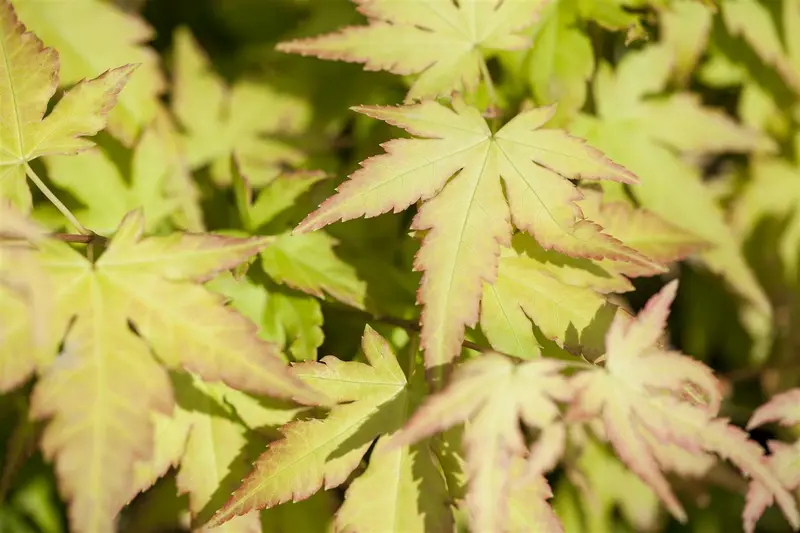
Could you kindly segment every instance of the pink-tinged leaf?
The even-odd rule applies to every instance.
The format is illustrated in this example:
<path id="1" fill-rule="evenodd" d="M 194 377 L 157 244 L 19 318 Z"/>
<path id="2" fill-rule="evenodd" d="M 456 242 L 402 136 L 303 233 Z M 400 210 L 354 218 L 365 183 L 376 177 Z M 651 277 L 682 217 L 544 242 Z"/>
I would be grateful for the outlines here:
<path id="1" fill-rule="evenodd" d="M 778 422 L 784 425 L 789 426 L 800 423 L 800 388 L 795 388 L 774 396 L 766 403 L 758 408 L 753 414 L 747 425 L 747 430 L 769 422 Z"/>
<path id="2" fill-rule="evenodd" d="M 283 438 L 270 444 L 254 465 L 254 469 L 244 480 L 225 505 L 218 511 L 209 524 L 213 527 L 255 510 L 272 507 L 288 501 L 299 501 L 307 498 L 322 488 L 330 489 L 341 485 L 359 464 L 374 440 L 381 435 L 394 432 L 404 423 L 412 401 L 405 377 L 386 341 L 368 326 L 361 343 L 370 365 L 354 361 L 344 362 L 329 356 L 321 362 L 305 362 L 293 368 L 294 375 L 327 396 L 349 402 L 334 406 L 324 419 L 309 419 L 290 422 L 281 428 Z"/>
<path id="3" fill-rule="evenodd" d="M 356 0 L 360 11 L 369 18 L 370 25 L 346 27 L 337 32 L 316 37 L 280 43 L 277 49 L 283 52 L 314 56 L 324 59 L 363 63 L 366 70 L 384 70 L 401 75 L 420 74 L 407 95 L 407 100 L 432 98 L 449 95 L 452 91 L 471 92 L 476 88 L 481 76 L 481 66 L 484 61 L 483 50 L 516 50 L 528 45 L 528 39 L 517 32 L 533 24 L 539 11 L 550 0 L 517 0 L 513 2 L 494 0 L 452 2 L 448 0 Z"/>
<path id="4" fill-rule="evenodd" d="M 685 258 L 693 254 L 705 251 L 711 247 L 710 243 L 647 210 L 635 207 L 630 203 L 622 201 L 603 203 L 601 193 L 597 191 L 582 189 L 585 198 L 577 203 L 587 218 L 601 225 L 607 233 L 656 262 L 655 268 L 637 263 L 607 260 L 600 261 L 600 265 L 612 272 L 617 272 L 631 277 L 656 275 L 666 271 L 665 265 Z"/>
<path id="5" fill-rule="evenodd" d="M 487 353 L 456 368 L 450 384 L 439 393 L 428 398 L 403 429 L 392 437 L 388 450 L 413 443 L 466 421 L 463 443 L 466 451 L 465 471 L 469 480 L 466 502 L 472 529 L 476 531 L 505 531 L 510 522 L 510 499 L 514 492 L 512 465 L 516 459 L 527 454 L 524 438 L 519 427 L 520 419 L 528 426 L 542 431 L 545 436 L 542 448 L 538 449 L 530 473 L 532 477 L 540 476 L 545 469 L 554 465 L 563 452 L 564 439 L 559 438 L 559 410 L 554 402 L 568 400 L 571 395 L 566 379 L 560 374 L 563 364 L 553 360 L 541 360 L 515 365 L 507 358 L 495 353 Z"/>
<path id="6" fill-rule="evenodd" d="M 122 272 L 129 269 L 132 274 L 150 274 L 176 281 L 205 282 L 221 272 L 232 269 L 246 261 L 268 246 L 273 239 L 268 237 L 238 238 L 220 235 L 208 234 L 174 233 L 167 236 L 142 237 L 144 229 L 142 210 L 135 210 L 128 214 L 121 225 L 122 233 L 111 244 L 101 260 L 103 265 Z"/>
<path id="7" fill-rule="evenodd" d="M 748 429 L 770 422 L 776 422 L 785 426 L 791 426 L 800 423 L 800 389 L 795 388 L 773 396 L 770 400 L 755 411 L 747 425 Z M 794 491 L 800 487 L 800 439 L 793 444 L 789 445 L 778 441 L 768 441 L 771 455 L 763 459 L 766 464 L 786 489 Z M 746 533 L 752 533 L 758 520 L 767 508 L 775 502 L 776 496 L 762 483 L 754 479 L 749 488 L 743 517 Z M 786 510 L 782 503 L 778 500 L 779 505 Z"/>
<path id="8" fill-rule="evenodd" d="M 796 504 L 779 478 L 767 465 L 762 447 L 748 439 L 745 432 L 716 417 L 720 399 L 719 387 L 709 369 L 685 356 L 676 353 L 663 351 L 658 345 L 678 283 L 674 280 L 652 298 L 635 319 L 626 324 L 616 319 L 607 333 L 606 368 L 580 373 L 572 380 L 577 392 L 571 413 L 574 420 L 600 416 L 604 424 L 605 433 L 623 462 L 651 487 L 678 520 L 686 521 L 686 514 L 668 484 L 661 470 L 694 470 L 703 465 L 708 451 L 731 461 L 779 504 L 792 525 L 797 527 L 800 522 Z M 757 493 L 751 497 L 746 514 L 747 521 L 763 507 L 766 496 Z M 698 461 L 687 461 L 687 455 L 696 457 Z"/>
<path id="9" fill-rule="evenodd" d="M 474 327 L 478 320 L 480 298 L 484 282 L 492 283 L 495 279 L 501 246 L 509 246 L 511 233 L 508 211 L 499 180 L 487 171 L 479 173 L 480 167 L 470 166 L 453 179 L 445 190 L 422 207 L 412 223 L 412 229 L 429 230 L 415 259 L 414 269 L 424 272 L 418 294 L 418 302 L 424 305 L 421 319 L 422 327 L 421 337 L 427 366 L 433 368 L 446 364 L 459 352 L 464 336 L 464 326 Z M 487 167 L 494 158 L 488 157 Z"/>
<path id="10" fill-rule="evenodd" d="M 511 533 L 526 533 L 532 531 L 539 533 L 564 533 L 564 527 L 547 500 L 553 497 L 552 490 L 543 475 L 533 475 L 526 469 L 525 460 L 520 457 L 513 457 L 510 466 L 511 471 L 509 499 L 509 518 L 506 532 Z"/>
<path id="11" fill-rule="evenodd" d="M 603 179 L 636 184 L 636 177 L 624 168 L 608 160 L 602 153 L 560 130 L 542 128 L 555 112 L 553 107 L 525 110 L 494 134 L 479 111 L 455 97 L 450 108 L 433 101 L 399 107 L 360 107 L 355 110 L 402 128 L 421 138 L 392 140 L 384 145 L 386 153 L 369 159 L 332 196 L 298 225 L 294 232 L 310 232 L 337 221 L 401 211 L 417 201 L 423 201 L 412 227 L 426 232 L 414 268 L 425 272 L 418 299 L 422 306 L 422 343 L 428 369 L 446 365 L 458 354 L 466 326 L 475 326 L 483 284 L 495 281 L 500 246 L 509 246 L 513 229 L 510 222 L 533 235 L 543 248 L 558 250 L 575 257 L 608 258 L 637 263 L 642 268 L 660 268 L 649 259 L 603 232 L 601 227 L 585 218 L 576 203 L 583 196 L 570 179 Z"/>

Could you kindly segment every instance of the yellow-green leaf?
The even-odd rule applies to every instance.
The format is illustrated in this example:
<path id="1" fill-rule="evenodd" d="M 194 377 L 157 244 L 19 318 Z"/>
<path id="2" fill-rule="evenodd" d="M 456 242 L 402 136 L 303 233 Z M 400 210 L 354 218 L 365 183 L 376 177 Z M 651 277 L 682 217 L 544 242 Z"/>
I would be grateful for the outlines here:
<path id="1" fill-rule="evenodd" d="M 54 47 L 59 53 L 62 85 L 73 84 L 101 72 L 126 64 L 140 65 L 121 97 L 118 104 L 109 115 L 109 129 L 127 145 L 131 145 L 140 131 L 154 118 L 158 104 L 158 97 L 165 87 L 157 54 L 144 45 L 155 35 L 152 28 L 142 19 L 133 14 L 124 12 L 113 5 L 100 0 L 70 0 L 66 2 L 43 2 L 39 0 L 13 0 L 14 4 L 23 23 L 43 40 L 46 46 Z"/>

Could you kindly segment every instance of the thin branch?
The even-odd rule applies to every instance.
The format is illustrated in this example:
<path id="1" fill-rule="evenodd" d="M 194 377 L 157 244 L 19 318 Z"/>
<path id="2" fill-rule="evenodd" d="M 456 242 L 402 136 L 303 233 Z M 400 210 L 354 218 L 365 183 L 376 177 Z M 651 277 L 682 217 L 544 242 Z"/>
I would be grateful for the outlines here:
<path id="1" fill-rule="evenodd" d="M 25 164 L 25 172 L 28 177 L 77 230 L 81 234 L 89 235 L 92 233 L 83 226 L 66 206 L 62 203 L 33 170 L 27 162 Z"/>

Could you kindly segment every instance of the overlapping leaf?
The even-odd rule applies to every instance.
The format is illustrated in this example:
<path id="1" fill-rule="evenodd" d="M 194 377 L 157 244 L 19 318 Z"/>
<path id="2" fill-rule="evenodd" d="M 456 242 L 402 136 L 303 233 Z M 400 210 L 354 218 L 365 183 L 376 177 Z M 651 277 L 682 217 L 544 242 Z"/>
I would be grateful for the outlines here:
<path id="1" fill-rule="evenodd" d="M 358 466 L 369 447 L 378 438 L 377 448 L 384 448 L 383 440 L 402 426 L 423 392 L 419 373 L 409 384 L 387 342 L 367 326 L 362 342 L 363 350 L 369 364 L 354 361 L 344 362 L 328 355 L 319 362 L 300 363 L 292 368 L 295 375 L 339 403 L 324 419 L 310 419 L 291 422 L 281 429 L 284 438 L 271 444 L 255 464 L 255 468 L 213 520 L 213 524 L 223 524 L 233 518 L 261 508 L 270 508 L 285 502 L 304 500 L 322 488 L 330 489 L 342 484 Z M 337 514 L 337 522 L 348 531 L 391 531 L 402 532 L 445 531 L 452 526 L 452 516 L 446 504 L 445 482 L 427 445 L 421 445 L 373 455 L 365 473 L 349 487 L 346 498 L 351 499 L 369 490 L 375 507 L 354 507 L 346 502 Z M 373 490 L 377 483 L 381 491 Z"/>
<path id="2" fill-rule="evenodd" d="M 47 458 L 54 459 L 63 495 L 69 500 L 71 521 L 76 531 L 110 531 L 117 512 L 128 499 L 135 460 L 147 460 L 153 452 L 153 413 L 171 414 L 173 403 L 172 389 L 164 369 L 154 360 L 149 348 L 169 367 L 183 367 L 210 381 L 221 380 L 243 390 L 314 403 L 327 400 L 291 375 L 278 357 L 274 348 L 256 337 L 251 322 L 223 305 L 219 297 L 194 284 L 242 262 L 265 246 L 264 239 L 237 239 L 208 235 L 174 235 L 141 239 L 143 221 L 139 212 L 126 217 L 101 258 L 94 265 L 65 243 L 46 239 L 39 243 L 35 258 L 52 290 L 52 312 L 47 325 L 48 351 L 34 350 L 28 340 L 36 322 L 3 306 L 4 342 L 0 347 L 0 361 L 33 359 L 30 366 L 14 365 L 15 374 L 3 376 L 5 388 L 22 382 L 36 366 L 42 376 L 33 391 L 32 416 L 52 419 L 45 429 L 42 447 Z M 56 347 L 66 333 L 63 351 L 56 358 Z"/>
<path id="3" fill-rule="evenodd" d="M 686 521 L 686 514 L 667 482 L 661 470 L 691 471 L 706 463 L 708 453 L 714 453 L 729 460 L 764 487 L 766 493 L 775 498 L 794 527 L 800 526 L 800 517 L 795 503 L 776 475 L 764 464 L 764 449 L 747 438 L 747 434 L 717 416 L 720 399 L 718 384 L 710 369 L 686 356 L 657 348 L 656 343 L 664 328 L 669 309 L 677 288 L 677 281 L 673 281 L 653 297 L 634 321 L 626 323 L 620 317 L 614 321 L 606 337 L 606 367 L 584 372 L 573 378 L 572 384 L 577 392 L 572 408 L 576 418 L 597 417 L 602 420 L 606 435 L 623 462 L 650 486 L 678 520 Z"/>
<path id="4" fill-rule="evenodd" d="M 481 327 L 494 348 L 505 353 L 531 359 L 539 353 L 539 345 L 531 326 L 531 321 L 539 328 L 544 336 L 571 350 L 597 356 L 603 352 L 603 335 L 617 311 L 617 307 L 609 303 L 604 295 L 596 291 L 593 287 L 618 282 L 627 283 L 624 278 L 617 277 L 587 260 L 574 260 L 568 257 L 559 258 L 556 252 L 545 252 L 527 235 L 519 234 L 514 237 L 514 248 L 504 249 L 500 262 L 497 280 L 492 283 L 484 283 L 480 322 Z"/>
<path id="5" fill-rule="evenodd" d="M 476 531 L 507 531 L 512 523 L 509 501 L 517 483 L 533 483 L 532 490 L 540 496 L 527 510 L 533 522 L 550 526 L 543 531 L 561 531 L 551 516 L 552 511 L 544 503 L 550 492 L 542 489 L 540 479 L 526 479 L 526 475 L 540 475 L 554 466 L 563 451 L 565 437 L 564 428 L 558 420 L 559 411 L 554 401 L 567 401 L 570 397 L 570 389 L 565 378 L 559 374 L 563 364 L 552 360 L 541 360 L 515 365 L 507 358 L 495 353 L 488 353 L 457 368 L 449 385 L 441 392 L 428 398 L 408 423 L 393 439 L 391 446 L 398 447 L 414 443 L 457 424 L 466 422 L 464 437 L 468 486 L 466 501 L 470 516 L 470 526 Z M 517 461 L 527 453 L 524 437 L 520 429 L 520 419 L 528 427 L 542 431 L 533 449 L 525 475 L 521 475 Z"/>
<path id="6" fill-rule="evenodd" d="M 125 64 L 138 64 L 137 72 L 120 96 L 119 102 L 109 114 L 109 130 L 127 145 L 131 145 L 141 130 L 150 123 L 155 116 L 158 104 L 158 97 L 165 87 L 157 53 L 144 45 L 154 37 L 153 29 L 142 19 L 133 14 L 124 12 L 117 7 L 101 0 L 72 0 L 68 2 L 41 2 L 37 0 L 12 0 L 23 23 L 49 46 L 59 50 L 62 85 L 73 84 L 101 72 Z"/>
<path id="7" fill-rule="evenodd" d="M 178 206 L 177 199 L 168 197 L 166 184 L 172 170 L 166 156 L 162 139 L 154 128 L 148 128 L 144 132 L 134 151 L 130 167 L 130 173 L 127 177 L 106 151 L 95 150 L 72 156 L 53 156 L 45 158 L 50 179 L 59 187 L 68 191 L 86 206 L 74 211 L 76 217 L 98 234 L 108 235 L 115 230 L 125 215 L 132 210 L 142 208 L 149 231 L 158 227 Z"/>
<path id="8" fill-rule="evenodd" d="M 751 417 L 747 427 L 751 429 L 769 422 L 776 422 L 786 426 L 794 426 L 800 423 L 800 389 L 793 389 L 773 396 L 768 402 L 757 409 Z M 768 442 L 771 453 L 768 459 L 768 463 L 771 469 L 787 490 L 796 491 L 800 486 L 800 438 L 792 444 L 788 444 L 777 441 Z M 754 531 L 756 522 L 768 506 L 774 504 L 776 498 L 764 484 L 756 480 L 750 484 L 744 516 L 745 532 L 750 533 Z"/>
<path id="9" fill-rule="evenodd" d="M 519 32 L 534 22 L 539 11 L 550 0 L 520 0 L 512 2 L 497 0 L 432 0 L 354 0 L 362 13 L 370 19 L 369 25 L 347 27 L 336 33 L 278 44 L 278 49 L 285 52 L 316 56 L 321 58 L 362 63 L 370 70 L 384 70 L 403 75 L 420 74 L 408 92 L 407 101 L 448 95 L 454 91 L 469 92 L 475 89 L 482 75 L 487 75 L 484 53 L 496 50 L 510 50 L 523 48 L 530 43 Z"/>
<path id="10" fill-rule="evenodd" d="M 495 280 L 501 245 L 510 245 L 512 225 L 529 233 L 546 249 L 556 249 L 570 256 L 620 259 L 648 263 L 648 259 L 619 243 L 583 216 L 576 202 L 583 196 L 568 178 L 603 179 L 635 184 L 637 178 L 628 171 L 605 158 L 600 152 L 562 131 L 541 128 L 553 115 L 554 108 L 536 108 L 519 114 L 494 134 L 476 109 L 455 98 L 452 109 L 435 102 L 397 107 L 360 107 L 356 110 L 408 130 L 420 139 L 395 139 L 383 145 L 387 153 L 370 159 L 322 205 L 296 228 L 296 233 L 314 230 L 336 221 L 375 216 L 390 211 L 399 212 L 418 200 L 424 201 L 411 227 L 426 233 L 414 267 L 425 272 L 417 299 L 424 307 L 422 321 L 422 342 L 429 368 L 446 364 L 458 353 L 465 326 L 473 326 L 477 322 L 482 284 Z"/>
<path id="11" fill-rule="evenodd" d="M 59 73 L 59 55 L 54 49 L 44 48 L 40 39 L 28 31 L 19 21 L 9 0 L 1 0 L 0 5 L 0 108 L 0 198 L 10 199 L 19 207 L 25 210 L 30 209 L 31 197 L 25 178 L 27 162 L 43 155 L 76 153 L 91 147 L 93 143 L 82 137 L 93 135 L 105 127 L 106 115 L 115 104 L 119 94 L 133 71 L 133 66 L 124 66 L 110 70 L 94 79 L 80 82 L 63 96 L 48 115 L 44 117 L 49 102 L 58 87 Z"/>
<path id="12" fill-rule="evenodd" d="M 607 64 L 601 65 L 594 84 L 599 119 L 585 118 L 574 126 L 578 132 L 639 175 L 642 182 L 631 191 L 642 206 L 683 229 L 709 242 L 713 247 L 701 256 L 711 269 L 721 274 L 767 320 L 771 313 L 768 302 L 739 250 L 739 244 L 727 225 L 722 211 L 694 168 L 679 158 L 677 152 L 706 153 L 771 149 L 771 141 L 758 132 L 741 126 L 721 113 L 701 106 L 694 96 L 684 93 L 655 97 L 647 97 L 663 90 L 668 79 L 672 57 L 670 50 L 662 45 L 655 45 L 628 54 L 613 73 Z"/>

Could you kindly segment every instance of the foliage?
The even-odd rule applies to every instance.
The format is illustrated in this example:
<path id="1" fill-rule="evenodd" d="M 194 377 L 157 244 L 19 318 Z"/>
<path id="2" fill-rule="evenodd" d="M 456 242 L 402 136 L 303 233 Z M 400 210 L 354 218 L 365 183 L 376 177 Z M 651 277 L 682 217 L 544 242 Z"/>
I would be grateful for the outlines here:
<path id="1" fill-rule="evenodd" d="M 437 532 L 786 531 L 800 529 L 800 365 L 797 358 L 800 228 L 800 2 L 793 0 L 313 0 L 161 2 L 153 0 L 0 1 L 0 532 L 44 533 L 171 532 Z"/>

